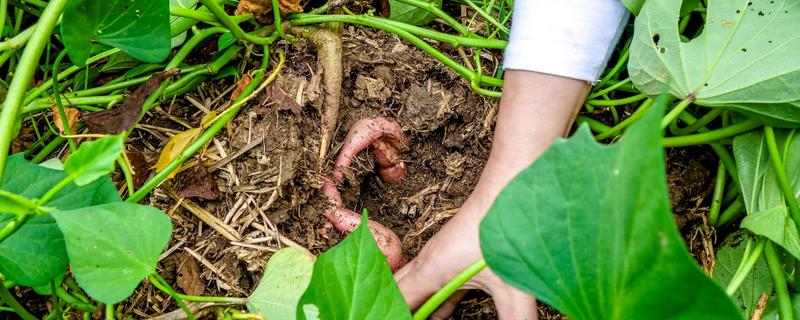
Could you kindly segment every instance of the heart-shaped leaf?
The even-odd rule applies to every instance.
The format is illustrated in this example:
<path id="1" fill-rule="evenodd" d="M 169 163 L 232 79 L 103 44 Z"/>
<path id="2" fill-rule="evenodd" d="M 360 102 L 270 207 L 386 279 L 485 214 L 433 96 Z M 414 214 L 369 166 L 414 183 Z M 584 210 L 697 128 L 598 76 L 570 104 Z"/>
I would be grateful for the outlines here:
<path id="1" fill-rule="evenodd" d="M 91 297 L 103 303 L 112 304 L 123 300 L 131 295 L 141 280 L 154 272 L 160 254 L 170 238 L 172 227 L 170 219 L 158 209 L 148 206 L 121 202 L 66 211 L 57 211 L 52 214 L 64 236 L 72 273 L 79 284 Z"/>
<path id="2" fill-rule="evenodd" d="M 411 319 L 410 311 L 394 280 L 386 258 L 379 249 L 367 226 L 367 215 L 364 214 L 361 224 L 342 241 L 319 257 L 314 265 L 311 281 L 306 291 L 301 298 L 296 310 L 298 319 L 309 319 L 304 310 L 313 305 L 317 307 L 320 319 L 356 319 L 360 320 L 381 319 Z"/>
<path id="3" fill-rule="evenodd" d="M 751 274 L 750 272 L 734 295 L 734 297 L 747 318 L 750 318 L 762 293 L 771 294 L 773 287 L 772 280 L 767 266 L 763 256 L 758 258 Z M 716 251 L 716 261 L 713 274 L 723 285 L 727 285 L 731 280 L 742 260 L 745 252 L 745 246 L 742 242 L 747 235 L 743 230 L 728 237 L 720 248 Z"/>
<path id="4" fill-rule="evenodd" d="M 70 0 L 64 9 L 61 27 L 62 39 L 70 58 L 75 65 L 83 66 L 89 57 L 92 41 L 118 48 L 135 58 L 145 62 L 155 63 L 163 60 L 170 54 L 170 31 L 169 0 Z"/>
<path id="5" fill-rule="evenodd" d="M 778 183 L 775 169 L 770 160 L 765 134 L 760 131 L 756 131 L 737 136 L 734 140 L 733 149 L 740 180 L 741 191 L 748 215 L 741 221 L 741 227 L 768 238 L 782 247 L 796 257 L 800 258 L 800 235 L 794 222 L 791 218 Z M 800 196 L 800 139 L 796 139 L 794 130 L 776 130 L 775 134 L 778 147 L 788 178 L 796 197 Z"/>
<path id="6" fill-rule="evenodd" d="M 65 161 L 64 168 L 65 172 L 73 179 L 74 183 L 80 186 L 90 183 L 101 177 L 110 173 L 115 168 L 115 161 L 122 151 L 123 147 L 123 136 L 119 135 L 113 135 L 104 137 L 95 141 L 86 142 L 82 143 L 78 150 Z"/>
<path id="7" fill-rule="evenodd" d="M 28 286 L 38 286 L 47 284 L 49 280 L 64 272 L 68 263 L 68 259 L 62 234 L 53 219 L 48 216 L 36 216 L 31 218 L 19 229 L 0 243 L 0 272 L 8 279 L 18 284 Z M 0 187 L 4 190 L 32 199 L 41 197 L 67 176 L 63 171 L 38 166 L 25 160 L 22 153 L 9 157 L 6 170 L 15 173 L 4 175 Z M 70 184 L 55 195 L 46 205 L 63 209 L 73 209 L 88 206 L 121 201 L 116 189 L 110 179 L 106 177 L 81 187 Z M 0 229 L 16 216 L 15 215 L 0 213 Z"/>
<path id="8" fill-rule="evenodd" d="M 705 24 L 702 34 L 687 43 L 681 40 L 678 23 L 682 0 L 659 0 L 646 2 L 635 22 L 635 32 L 630 51 L 629 73 L 635 85 L 646 94 L 655 95 L 660 93 L 663 85 L 669 82 L 672 95 L 681 99 L 694 98 L 696 104 L 704 106 L 732 108 L 770 124 L 782 126 L 795 126 L 800 124 L 800 62 L 797 58 L 797 53 L 800 49 L 800 35 L 796 32 L 800 27 L 800 2 L 792 0 L 761 1 L 743 0 L 709 1 Z"/>
<path id="9" fill-rule="evenodd" d="M 621 142 L 608 146 L 596 143 L 587 126 L 582 126 L 572 138 L 555 142 L 537 161 L 514 178 L 498 196 L 480 228 L 480 239 L 482 251 L 490 268 L 505 281 L 531 294 L 573 319 L 741 319 L 738 309 L 716 282 L 708 278 L 688 253 L 672 218 L 666 182 L 662 136 L 658 125 L 667 99 L 661 97 L 652 110 L 627 130 Z"/>
<path id="10" fill-rule="evenodd" d="M 298 302 L 308 286 L 311 279 L 314 262 L 314 258 L 302 250 L 294 248 L 285 248 L 273 254 L 268 262 L 263 276 L 254 292 L 248 299 L 247 307 L 250 312 L 260 314 L 269 319 L 281 319 L 292 320 L 296 319 L 296 313 Z M 313 320 L 317 318 L 313 310 L 307 310 L 306 315 Z"/>

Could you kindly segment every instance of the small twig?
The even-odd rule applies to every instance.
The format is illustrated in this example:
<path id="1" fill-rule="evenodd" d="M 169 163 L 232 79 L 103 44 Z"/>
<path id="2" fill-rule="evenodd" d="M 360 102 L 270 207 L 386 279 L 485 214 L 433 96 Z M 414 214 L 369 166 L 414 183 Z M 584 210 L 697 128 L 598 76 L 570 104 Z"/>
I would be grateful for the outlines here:
<path id="1" fill-rule="evenodd" d="M 760 320 L 765 310 L 768 303 L 768 301 L 769 295 L 766 293 L 762 293 L 759 298 L 756 309 L 755 310 L 751 318 L 751 320 Z"/>

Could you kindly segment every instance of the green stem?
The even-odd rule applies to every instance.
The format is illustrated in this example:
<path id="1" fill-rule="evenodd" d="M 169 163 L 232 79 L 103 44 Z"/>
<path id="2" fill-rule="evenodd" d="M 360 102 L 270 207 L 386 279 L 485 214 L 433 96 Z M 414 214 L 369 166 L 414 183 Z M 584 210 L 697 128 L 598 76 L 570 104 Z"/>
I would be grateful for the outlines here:
<path id="1" fill-rule="evenodd" d="M 69 98 L 68 100 L 72 106 L 81 109 L 85 105 L 103 105 L 123 99 L 125 96 L 120 94 L 119 95 L 92 96 Z M 51 108 L 52 104 L 49 97 L 35 100 L 30 103 L 23 108 L 22 113 L 25 114 L 39 111 Z M 96 111 L 96 109 L 90 109 L 90 111 Z"/>
<path id="2" fill-rule="evenodd" d="M 458 63 L 411 33 L 403 29 L 391 24 L 378 24 L 371 21 L 363 16 L 346 16 L 356 19 L 352 22 L 358 21 L 366 25 L 392 33 L 400 37 L 416 46 L 469 80 L 473 80 L 479 76 L 477 74 L 465 66 Z M 328 19 L 324 17 L 315 17 L 311 18 L 299 18 L 291 21 L 293 25 L 303 25 L 328 22 L 347 22 L 336 19 Z M 481 76 L 480 81 L 482 85 L 494 87 L 503 87 L 503 81 L 497 78 L 488 76 Z"/>
<path id="3" fill-rule="evenodd" d="M 61 145 L 66 139 L 60 136 L 56 136 L 56 137 L 52 139 L 49 143 L 42 148 L 30 162 L 36 163 L 40 163 L 46 159 L 48 155 Z"/>
<path id="4" fill-rule="evenodd" d="M 4 52 L 8 50 L 16 50 L 22 48 L 29 40 L 33 34 L 37 26 L 35 23 L 34 25 L 29 27 L 23 31 L 17 34 L 10 39 L 2 42 L 0 42 L 0 51 Z"/>
<path id="5" fill-rule="evenodd" d="M 767 144 L 767 148 L 772 165 L 775 171 L 779 186 L 783 195 L 796 226 L 800 229 L 800 206 L 787 177 L 786 171 L 778 149 L 773 128 L 770 126 L 764 126 L 764 132 Z"/>
<path id="6" fill-rule="evenodd" d="M 0 285 L 0 300 L 13 309 L 14 312 L 24 320 L 37 320 L 37 318 L 28 312 L 16 299 L 4 285 Z"/>
<path id="7" fill-rule="evenodd" d="M 23 105 L 23 100 L 39 64 L 39 60 L 44 49 L 50 38 L 52 32 L 67 0 L 51 0 L 36 24 L 36 28 L 28 44 L 25 48 L 16 69 L 0 113 L 0 182 L 5 170 L 7 157 L 12 139 L 16 136 L 16 123 Z"/>
<path id="8" fill-rule="evenodd" d="M 637 108 L 637 109 L 631 116 L 623 120 L 619 123 L 610 129 L 596 136 L 596 140 L 602 140 L 610 137 L 620 132 L 646 114 L 646 112 L 653 103 L 655 99 L 648 99 Z"/>
<path id="9" fill-rule="evenodd" d="M 745 208 L 744 203 L 741 197 L 738 197 L 731 205 L 722 212 L 719 218 L 715 227 L 720 227 L 725 225 L 732 221 L 744 213 L 745 213 Z"/>
<path id="10" fill-rule="evenodd" d="M 166 280 L 165 280 L 156 272 L 151 275 L 150 278 L 151 283 L 158 289 L 163 291 L 173 297 L 176 302 L 190 320 L 196 320 L 195 316 L 178 294 L 170 287 Z M 160 282 L 161 285 L 155 285 Z"/>
<path id="11" fill-rule="evenodd" d="M 577 124 L 581 125 L 585 123 L 589 126 L 591 130 L 600 133 L 604 133 L 613 129 L 605 124 L 597 120 L 590 117 L 584 116 L 579 116 L 575 119 Z"/>
<path id="12" fill-rule="evenodd" d="M 419 8 L 423 9 L 435 15 L 446 23 L 450 26 L 460 34 L 464 36 L 468 36 L 472 34 L 469 29 L 460 23 L 437 6 L 432 2 L 417 0 L 397 0 L 400 2 L 415 6 Z"/>
<path id="13" fill-rule="evenodd" d="M 725 169 L 725 165 L 720 161 L 717 172 L 716 185 L 715 183 L 709 214 L 709 223 L 712 225 L 716 225 L 718 221 L 720 210 L 722 204 L 722 200 L 725 188 L 727 174 Z"/>
<path id="14" fill-rule="evenodd" d="M 242 305 L 247 303 L 247 298 L 228 297 L 206 296 L 197 296 L 181 294 L 176 292 L 174 297 L 177 301 L 179 297 L 179 299 L 193 302 L 213 302 L 229 304 L 233 304 Z M 168 286 L 162 277 L 163 283 L 159 281 L 153 281 L 157 279 L 151 279 L 151 284 L 160 290 L 166 292 Z"/>
<path id="15" fill-rule="evenodd" d="M 273 14 L 275 31 L 276 35 L 280 38 L 284 38 L 285 36 L 281 23 L 281 16 L 280 12 L 279 1 L 277 0 L 271 0 Z"/>
<path id="16" fill-rule="evenodd" d="M 25 106 L 30 103 L 36 99 L 49 90 L 52 84 L 51 82 L 45 82 L 38 86 L 30 90 L 25 96 L 24 101 Z M 85 64 L 90 65 L 112 55 L 121 51 L 120 49 L 114 48 L 98 54 L 89 58 Z M 83 68 L 75 66 L 71 66 L 58 74 L 57 77 L 63 79 L 79 71 L 83 71 Z M 67 1 L 65 0 L 58 0 L 61 1 Z"/>
<path id="17" fill-rule="evenodd" d="M 589 99 L 594 99 L 598 97 L 600 97 L 609 93 L 617 89 L 622 86 L 627 84 L 631 82 L 631 78 L 626 78 L 625 80 L 621 81 L 618 82 L 608 87 L 596 92 L 591 94 L 588 98 Z"/>
<path id="18" fill-rule="evenodd" d="M 493 17 L 487 13 L 485 11 L 470 0 L 464 0 L 467 4 L 487 21 L 502 31 L 505 35 L 509 35 L 509 29 L 505 26 L 499 22 Z"/>
<path id="19" fill-rule="evenodd" d="M 324 15 L 302 14 L 294 14 L 291 21 L 295 25 L 303 25 L 320 23 L 339 22 L 368 26 L 374 28 L 388 31 L 386 27 L 392 27 L 406 31 L 411 34 L 420 37 L 447 43 L 454 46 L 458 46 L 493 49 L 503 49 L 507 46 L 507 41 L 494 39 L 489 39 L 477 37 L 472 37 L 456 36 L 391 20 L 387 19 L 363 15 Z"/>
<path id="20" fill-rule="evenodd" d="M 640 101 L 647 98 L 647 95 L 642 93 L 633 96 L 615 100 L 589 100 L 585 103 L 595 106 L 614 106 L 625 105 Z"/>
<path id="21" fill-rule="evenodd" d="M 709 144 L 722 139 L 729 138 L 752 130 L 762 125 L 757 121 L 751 119 L 732 125 L 723 128 L 701 133 L 689 135 L 664 138 L 665 147 L 681 147 L 704 144 Z"/>
<path id="22" fill-rule="evenodd" d="M 128 193 L 130 194 L 135 192 L 135 188 L 133 176 L 130 168 L 122 156 L 117 158 L 117 162 L 122 172 L 125 179 L 126 185 L 128 189 Z"/>
<path id="23" fill-rule="evenodd" d="M 169 7 L 169 15 L 174 16 L 181 17 L 195 20 L 205 22 L 210 22 L 214 23 L 219 21 L 215 15 L 211 13 L 207 12 L 203 12 L 187 8 L 179 7 Z"/>
<path id="24" fill-rule="evenodd" d="M 271 38 L 261 38 L 245 32 L 241 28 L 224 10 L 222 7 L 212 0 L 199 0 L 199 2 L 205 6 L 209 11 L 215 15 L 224 26 L 230 30 L 234 37 L 240 40 L 245 40 L 256 44 L 265 45 L 269 45 L 275 40 Z"/>
<path id="25" fill-rule="evenodd" d="M 776 251 L 772 242 L 768 241 L 764 250 L 764 254 L 770 274 L 772 278 L 775 291 L 778 300 L 780 319 L 795 319 L 793 315 L 793 308 L 791 298 L 789 294 L 788 288 L 783 268 Z"/>
<path id="26" fill-rule="evenodd" d="M 678 118 L 679 114 L 683 112 L 694 100 L 689 98 L 686 98 L 682 100 L 681 99 L 680 103 L 667 113 L 662 120 L 661 125 L 662 130 L 668 127 L 667 126 Z"/>
<path id="27" fill-rule="evenodd" d="M 749 256 L 744 256 L 736 272 L 735 272 L 727 286 L 725 291 L 728 296 L 732 296 L 739 288 L 745 279 L 751 272 L 765 247 L 766 239 L 764 238 L 760 238 L 757 243 L 756 247 L 751 251 Z"/>
<path id="28" fill-rule="evenodd" d="M 58 68 L 60 64 L 62 59 L 66 56 L 67 50 L 62 50 L 57 56 L 54 61 L 52 67 L 53 78 L 52 79 L 52 85 L 54 93 L 54 99 L 64 132 L 67 135 L 73 135 L 72 130 L 61 100 L 61 94 L 58 85 Z M 77 145 L 73 138 L 68 138 L 68 143 L 72 152 L 75 152 L 77 149 Z"/>
<path id="29" fill-rule="evenodd" d="M 618 74 L 621 69 L 625 66 L 630 54 L 629 48 L 632 40 L 628 40 L 621 54 L 614 67 L 598 82 L 596 86 L 600 87 L 604 85 L 610 81 L 614 76 Z"/>
<path id="30" fill-rule="evenodd" d="M 108 320 L 113 320 L 115 319 L 114 310 L 113 304 L 106 304 L 105 307 L 105 319 Z"/>
<path id="31" fill-rule="evenodd" d="M 457 275 L 449 282 L 425 302 L 416 312 L 413 316 L 413 320 L 420 320 L 427 319 L 429 315 L 433 313 L 444 301 L 487 266 L 486 260 L 482 258 L 469 266 L 463 271 Z"/>
<path id="32" fill-rule="evenodd" d="M 221 27 L 212 27 L 198 31 L 189 39 L 173 57 L 170 61 L 166 66 L 165 69 L 168 70 L 179 66 L 191 52 L 195 48 L 204 40 L 210 36 L 219 33 L 223 33 L 229 30 Z"/>
<path id="33" fill-rule="evenodd" d="M 679 128 L 672 133 L 678 135 L 684 135 L 692 133 L 697 131 L 721 115 L 724 110 L 721 108 L 715 108 L 710 111 L 704 115 L 698 120 L 684 128 Z"/>

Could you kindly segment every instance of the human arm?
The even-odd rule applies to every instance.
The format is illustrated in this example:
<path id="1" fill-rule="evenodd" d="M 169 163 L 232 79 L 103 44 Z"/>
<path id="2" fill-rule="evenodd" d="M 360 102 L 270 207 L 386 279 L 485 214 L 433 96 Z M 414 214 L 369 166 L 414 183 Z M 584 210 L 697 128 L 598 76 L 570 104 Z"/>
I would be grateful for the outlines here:
<path id="1" fill-rule="evenodd" d="M 411 309 L 415 309 L 458 273 L 481 257 L 478 233 L 479 223 L 488 211 L 497 195 L 514 176 L 538 158 L 556 138 L 566 135 L 577 111 L 590 89 L 590 82 L 598 78 L 616 41 L 627 14 L 617 0 L 564 0 L 560 1 L 522 0 L 516 2 L 511 40 L 506 52 L 506 76 L 490 156 L 474 190 L 458 212 L 425 246 L 417 257 L 394 275 Z M 481 289 L 493 296 L 500 319 L 536 319 L 536 305 L 532 297 L 504 283 L 489 270 L 485 270 L 466 284 L 465 289 Z M 431 319 L 446 319 L 463 293 L 455 295 L 432 315 Z"/>

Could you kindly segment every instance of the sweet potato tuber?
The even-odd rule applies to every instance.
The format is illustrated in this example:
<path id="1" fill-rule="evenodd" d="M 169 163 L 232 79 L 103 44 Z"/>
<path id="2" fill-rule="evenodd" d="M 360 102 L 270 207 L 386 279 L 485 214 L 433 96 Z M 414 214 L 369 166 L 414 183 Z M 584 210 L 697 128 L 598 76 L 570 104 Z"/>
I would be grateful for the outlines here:
<path id="1" fill-rule="evenodd" d="M 324 216 L 341 232 L 347 234 L 353 231 L 361 222 L 361 215 L 349 210 L 342 208 L 342 200 L 337 187 L 343 180 L 344 176 L 341 169 L 350 167 L 353 158 L 360 152 L 368 147 L 373 152 L 380 177 L 386 183 L 399 183 L 405 175 L 405 166 L 397 152 L 406 147 L 408 140 L 402 132 L 399 123 L 383 117 L 376 117 L 357 121 L 351 128 L 336 159 L 332 174 L 334 179 L 326 179 L 322 191 L 328 198 L 332 206 L 325 210 Z M 370 219 L 367 224 L 379 247 L 386 257 L 392 271 L 396 271 L 405 264 L 406 260 L 402 251 L 402 244 L 399 238 L 393 231 Z"/>

